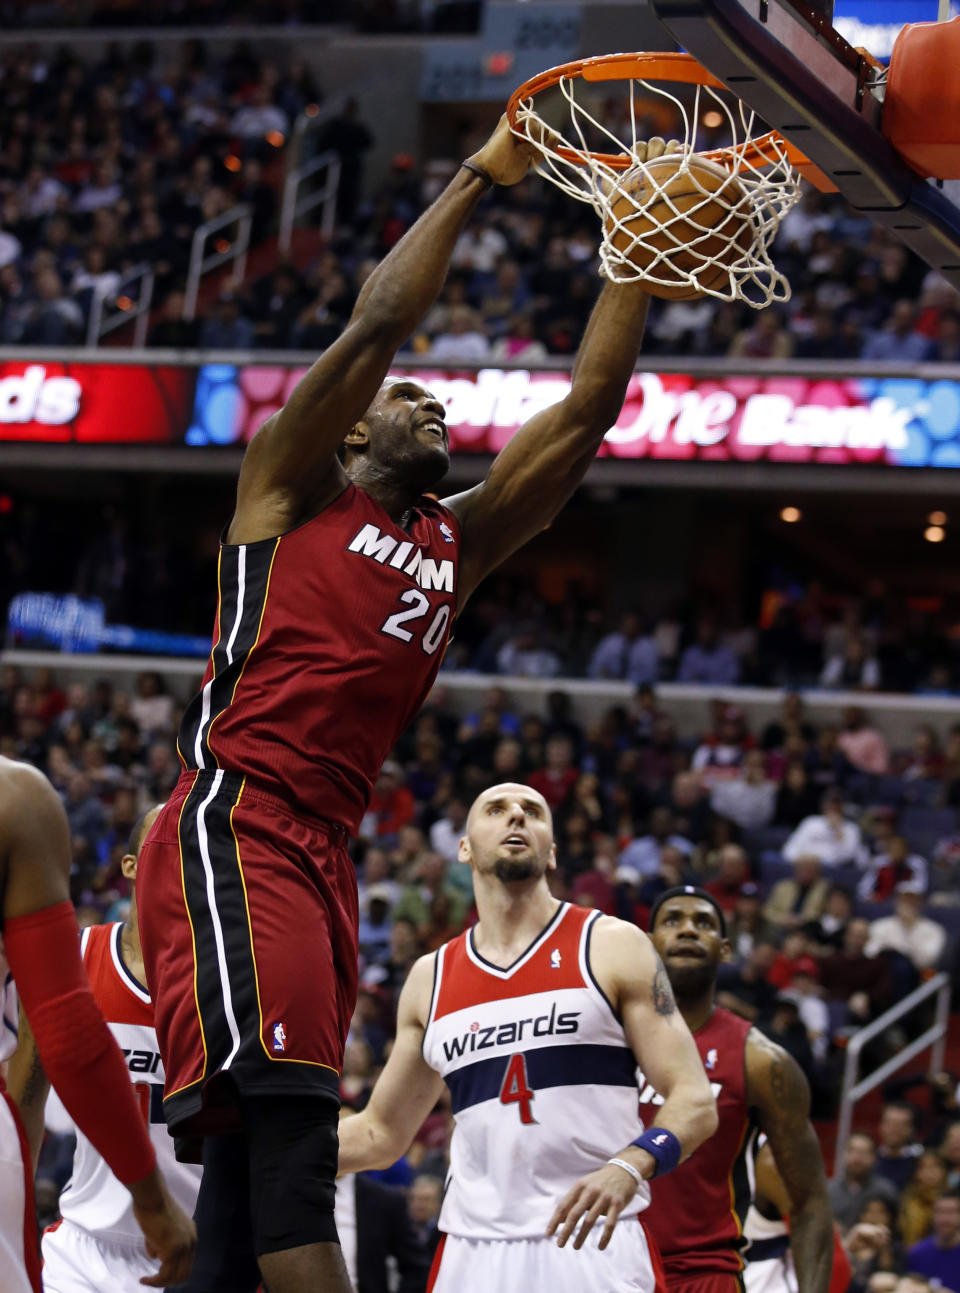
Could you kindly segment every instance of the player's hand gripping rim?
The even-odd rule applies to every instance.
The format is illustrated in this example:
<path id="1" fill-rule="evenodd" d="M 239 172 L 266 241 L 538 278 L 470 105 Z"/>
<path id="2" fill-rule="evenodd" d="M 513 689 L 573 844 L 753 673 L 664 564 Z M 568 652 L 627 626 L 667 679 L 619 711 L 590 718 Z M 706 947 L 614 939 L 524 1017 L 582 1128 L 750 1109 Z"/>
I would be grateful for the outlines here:
<path id="1" fill-rule="evenodd" d="M 546 1236 L 551 1237 L 559 1230 L 557 1245 L 563 1249 L 579 1223 L 580 1227 L 572 1247 L 579 1250 L 601 1215 L 605 1220 L 598 1247 L 601 1251 L 608 1246 L 621 1212 L 632 1200 L 638 1187 L 636 1181 L 621 1167 L 608 1163 L 578 1181 L 563 1198 L 555 1210 L 546 1229 Z"/>

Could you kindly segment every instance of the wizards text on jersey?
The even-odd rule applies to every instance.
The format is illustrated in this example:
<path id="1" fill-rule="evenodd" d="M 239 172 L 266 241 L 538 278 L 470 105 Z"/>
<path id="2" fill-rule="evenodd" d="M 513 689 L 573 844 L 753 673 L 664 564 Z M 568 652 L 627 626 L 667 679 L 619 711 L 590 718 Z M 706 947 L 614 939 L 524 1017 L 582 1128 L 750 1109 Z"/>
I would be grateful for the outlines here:
<path id="1" fill-rule="evenodd" d="M 529 1036 L 538 1037 L 577 1033 L 579 1026 L 578 1021 L 581 1011 L 572 1011 L 558 1014 L 555 1004 L 550 1013 L 483 1027 L 476 1022 L 472 1023 L 469 1030 L 459 1036 L 443 1041 L 443 1049 L 448 1062 L 469 1052 L 493 1049 L 502 1046 L 514 1046 L 524 1039 L 524 1031 L 527 1025 L 532 1025 Z"/>

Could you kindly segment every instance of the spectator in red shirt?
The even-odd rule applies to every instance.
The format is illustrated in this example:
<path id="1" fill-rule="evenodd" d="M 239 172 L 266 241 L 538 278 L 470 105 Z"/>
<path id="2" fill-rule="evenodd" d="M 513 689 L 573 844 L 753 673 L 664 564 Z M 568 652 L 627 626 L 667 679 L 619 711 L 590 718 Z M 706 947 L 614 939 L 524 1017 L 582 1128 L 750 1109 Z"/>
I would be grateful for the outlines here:
<path id="1" fill-rule="evenodd" d="M 885 852 L 873 858 L 867 871 L 858 885 L 858 897 L 879 902 L 891 901 L 898 886 L 904 883 L 910 884 L 920 891 L 925 892 L 928 886 L 928 866 L 926 860 L 918 854 L 911 852 L 909 845 L 903 837 L 894 836 L 889 839 Z"/>
<path id="2" fill-rule="evenodd" d="M 719 873 L 716 878 L 705 886 L 706 890 L 718 903 L 723 911 L 728 914 L 734 911 L 738 903 L 743 885 L 751 880 L 749 864 L 746 853 L 739 844 L 726 844 L 721 852 Z"/>
<path id="3" fill-rule="evenodd" d="M 818 974 L 816 963 L 809 953 L 807 938 L 801 930 L 794 930 L 788 934 L 768 973 L 768 980 L 778 988 L 784 990 L 790 987 L 796 974 L 805 973 L 817 978 Z"/>
<path id="4" fill-rule="evenodd" d="M 399 830 L 413 821 L 416 807 L 412 793 L 403 783 L 403 771 L 397 763 L 391 761 L 384 764 L 371 797 L 367 817 L 376 824 L 374 832 L 379 839 L 396 836 Z"/>
<path id="5" fill-rule="evenodd" d="M 527 777 L 527 783 L 544 797 L 552 812 L 556 813 L 567 801 L 579 776 L 579 770 L 573 763 L 573 743 L 565 736 L 554 736 L 547 740 L 545 748 L 545 764 Z"/>

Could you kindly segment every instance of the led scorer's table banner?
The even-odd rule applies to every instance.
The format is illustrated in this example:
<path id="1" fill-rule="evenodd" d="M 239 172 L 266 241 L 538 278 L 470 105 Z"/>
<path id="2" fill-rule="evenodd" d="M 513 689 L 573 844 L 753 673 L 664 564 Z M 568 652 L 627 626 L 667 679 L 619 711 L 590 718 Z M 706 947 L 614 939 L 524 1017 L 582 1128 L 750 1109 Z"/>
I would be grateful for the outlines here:
<path id="1" fill-rule="evenodd" d="M 600 456 L 617 458 L 751 462 L 756 461 L 960 467 L 960 381 L 895 378 L 719 377 L 640 373 L 632 377 L 622 414 L 607 436 Z M 268 416 L 279 409 L 304 370 L 276 366 L 213 364 L 198 366 L 34 362 L 0 364 L 0 440 L 35 442 L 225 446 L 245 444 Z M 408 375 L 428 385 L 445 405 L 452 449 L 461 453 L 496 454 L 528 417 L 564 397 L 571 384 L 566 372 L 488 369 L 474 373 L 454 370 L 396 368 L 395 375 Z"/>

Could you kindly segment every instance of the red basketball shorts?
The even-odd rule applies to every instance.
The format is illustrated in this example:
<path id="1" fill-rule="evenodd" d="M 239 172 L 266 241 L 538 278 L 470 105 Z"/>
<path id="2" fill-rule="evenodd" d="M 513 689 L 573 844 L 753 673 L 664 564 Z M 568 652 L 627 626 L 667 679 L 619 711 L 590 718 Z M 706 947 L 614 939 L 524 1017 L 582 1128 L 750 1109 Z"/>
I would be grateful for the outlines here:
<path id="1" fill-rule="evenodd" d="M 689 1270 L 671 1273 L 667 1264 L 664 1271 L 664 1278 L 666 1293 L 744 1293 L 743 1277 L 740 1273 L 705 1270 L 700 1272 Z"/>
<path id="2" fill-rule="evenodd" d="M 253 788 L 240 776 L 220 771 L 185 772 L 141 849 L 136 888 L 143 954 L 165 1074 L 165 1114 L 169 1128 L 179 1134 L 213 1132 L 238 1126 L 233 1087 L 242 1094 L 318 1094 L 337 1100 L 343 1051 L 357 993 L 357 884 L 343 827 L 297 816 L 282 802 Z"/>

